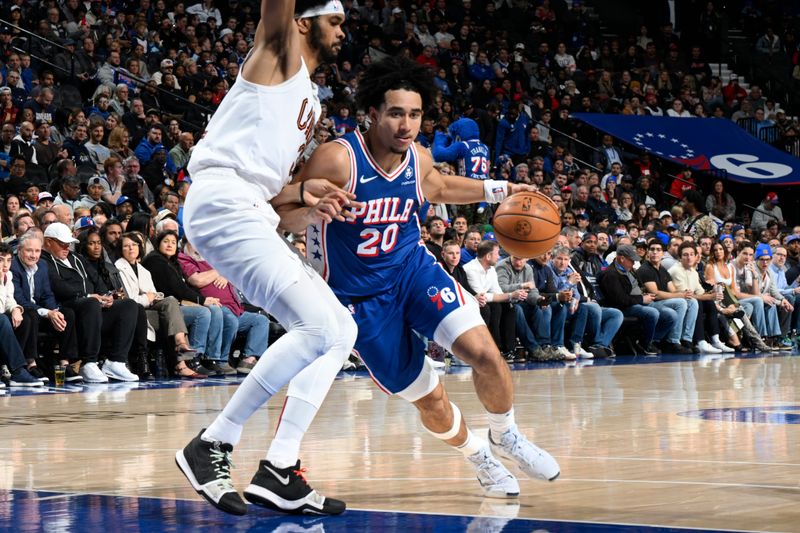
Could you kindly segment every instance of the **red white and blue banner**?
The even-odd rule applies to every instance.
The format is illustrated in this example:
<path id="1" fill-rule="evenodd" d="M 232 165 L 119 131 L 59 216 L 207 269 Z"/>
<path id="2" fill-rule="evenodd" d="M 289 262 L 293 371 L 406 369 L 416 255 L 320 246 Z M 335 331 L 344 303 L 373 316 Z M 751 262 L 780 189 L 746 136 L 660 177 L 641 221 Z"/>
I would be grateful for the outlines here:
<path id="1" fill-rule="evenodd" d="M 745 183 L 780 185 L 800 184 L 800 159 L 764 143 L 751 135 L 730 120 L 711 118 L 682 118 L 618 115 L 594 113 L 575 113 L 574 117 L 631 145 L 652 155 L 700 170 L 726 172 L 729 179 Z"/>

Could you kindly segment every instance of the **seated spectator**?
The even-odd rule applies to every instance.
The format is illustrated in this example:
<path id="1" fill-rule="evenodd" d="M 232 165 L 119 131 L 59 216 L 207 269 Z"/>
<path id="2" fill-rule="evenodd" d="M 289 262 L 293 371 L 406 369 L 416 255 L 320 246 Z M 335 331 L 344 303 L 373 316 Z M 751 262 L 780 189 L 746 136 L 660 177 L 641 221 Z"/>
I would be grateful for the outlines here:
<path id="1" fill-rule="evenodd" d="M 441 262 L 447 272 L 465 289 L 470 293 L 475 294 L 469 284 L 467 276 L 461 263 L 461 250 L 456 240 L 449 240 L 444 243 L 442 247 L 442 256 Z"/>
<path id="2" fill-rule="evenodd" d="M 704 273 L 706 284 L 722 287 L 723 295 L 723 300 L 719 302 L 715 301 L 715 306 L 719 315 L 723 318 L 730 345 L 743 351 L 747 350 L 739 341 L 747 340 L 754 349 L 767 352 L 771 351 L 753 326 L 749 318 L 735 295 L 738 291 L 734 267 L 731 261 L 731 251 L 721 243 L 712 244 L 710 257 Z"/>
<path id="3" fill-rule="evenodd" d="M 482 238 L 481 232 L 476 229 L 469 229 L 465 235 L 463 245 L 461 252 L 460 265 L 464 265 L 476 258 L 478 246 L 480 245 Z"/>
<path id="4" fill-rule="evenodd" d="M 582 276 L 570 266 L 570 249 L 564 246 L 555 246 L 552 252 L 552 259 L 549 265 L 555 274 L 556 288 L 559 293 L 570 293 L 570 297 L 565 335 L 569 331 L 569 337 L 566 344 L 576 358 L 593 358 L 593 353 L 585 350 L 581 346 L 585 332 L 589 310 L 588 306 L 580 306 L 580 293 L 576 287 Z"/>
<path id="5" fill-rule="evenodd" d="M 155 288 L 167 297 L 171 296 L 180 302 L 180 308 L 190 332 L 189 342 L 196 349 L 204 367 L 215 373 L 226 375 L 236 374 L 236 369 L 230 366 L 227 356 L 222 354 L 223 313 L 219 299 L 203 295 L 196 289 L 188 284 L 178 261 L 178 238 L 177 231 L 168 230 L 157 234 L 155 242 L 155 250 L 145 257 L 141 264 L 151 273 Z"/>
<path id="6" fill-rule="evenodd" d="M 140 234 L 133 232 L 123 233 L 120 239 L 121 245 L 121 256 L 114 264 L 120 273 L 127 296 L 146 309 L 151 309 L 157 312 L 161 331 L 174 341 L 175 352 L 179 363 L 193 360 L 197 354 L 196 350 L 189 345 L 187 328 L 177 300 L 171 296 L 164 296 L 156 291 L 150 272 L 139 263 L 144 250 L 143 238 Z M 197 372 L 186 365 L 177 364 L 176 369 L 177 376 L 195 378 L 195 374 L 209 374 L 201 370 Z M 156 340 L 155 329 L 148 323 L 148 340 L 152 342 Z M 207 334 L 207 330 L 200 334 Z"/>
<path id="7" fill-rule="evenodd" d="M 698 301 L 692 298 L 688 289 L 681 291 L 677 290 L 667 269 L 660 263 L 664 252 L 662 242 L 657 239 L 651 239 L 648 243 L 648 251 L 647 260 L 643 262 L 636 273 L 646 293 L 654 297 L 651 307 L 658 310 L 660 314 L 666 314 L 671 317 L 672 327 L 661 346 L 662 350 L 671 353 L 684 354 L 693 353 L 692 342 L 698 315 Z M 712 347 L 704 338 L 695 345 L 699 353 L 721 353 L 722 350 Z"/>
<path id="8" fill-rule="evenodd" d="M 765 314 L 765 302 L 762 296 L 759 285 L 759 275 L 753 263 L 754 259 L 755 247 L 750 241 L 742 240 L 736 247 L 736 258 L 732 263 L 736 285 L 734 294 L 749 317 L 753 325 L 761 337 L 765 337 L 776 334 L 769 330 Z"/>
<path id="9" fill-rule="evenodd" d="M 699 259 L 696 244 L 689 242 L 684 242 L 679 249 L 680 263 L 676 264 L 669 270 L 669 274 L 676 289 L 685 293 L 698 303 L 698 312 L 692 340 L 698 351 L 708 353 L 700 343 L 706 341 L 707 334 L 711 340 L 710 344 L 719 351 L 729 353 L 742 349 L 738 339 L 733 339 L 730 346 L 724 344 L 720 338 L 719 318 L 715 304 L 723 300 L 723 290 L 713 290 L 706 292 L 700 281 L 697 266 Z"/>
<path id="10" fill-rule="evenodd" d="M 568 304 L 573 300 L 573 293 L 569 291 L 559 291 L 555 274 L 548 262 L 552 256 L 551 251 L 534 258 L 529 264 L 533 267 L 534 282 L 539 293 L 537 327 L 535 333 L 537 340 L 543 347 L 551 347 L 550 353 L 555 353 L 558 359 L 566 359 L 573 360 L 576 356 L 564 347 L 565 324 L 569 309 Z M 545 348 L 545 352 L 549 351 Z"/>
<path id="11" fill-rule="evenodd" d="M 17 254 L 11 264 L 11 271 L 14 275 L 14 296 L 23 310 L 23 322 L 14 330 L 33 376 L 41 379 L 39 374 L 43 372 L 39 366 L 39 332 L 43 331 L 54 336 L 59 346 L 59 363 L 66 367 L 64 380 L 68 383 L 78 383 L 84 380 L 72 366 L 78 360 L 78 347 L 75 332 L 75 312 L 66 307 L 60 309 L 50 286 L 50 278 L 47 272 L 47 263 L 41 258 L 42 250 L 42 238 L 40 233 L 29 232 L 20 237 Z"/>
<path id="12" fill-rule="evenodd" d="M 772 252 L 769 246 L 765 244 L 759 244 L 756 249 L 755 256 L 755 263 L 759 276 L 758 283 L 761 297 L 764 302 L 768 333 L 771 337 L 765 342 L 771 347 L 789 351 L 793 350 L 793 343 L 788 337 L 789 319 L 794 308 L 790 302 L 777 287 L 772 271 L 769 267 L 772 260 Z M 779 310 L 781 315 L 784 320 L 779 320 Z"/>
<path id="13" fill-rule="evenodd" d="M 506 359 L 513 361 L 515 344 L 515 313 L 512 307 L 500 303 L 514 302 L 526 299 L 528 291 L 524 288 L 505 293 L 499 285 L 497 272 L 495 268 L 499 260 L 499 245 L 496 241 L 485 240 L 478 246 L 477 257 L 464 266 L 469 285 L 475 292 L 476 298 L 480 307 L 480 312 L 494 339 Z"/>
<path id="14" fill-rule="evenodd" d="M 226 358 L 230 356 L 233 342 L 238 334 L 246 334 L 246 341 L 236 369 L 239 373 L 248 374 L 256 364 L 257 360 L 267 349 L 269 337 L 269 320 L 265 315 L 258 312 L 247 311 L 240 298 L 236 289 L 204 260 L 188 241 L 184 240 L 184 252 L 178 255 L 178 260 L 188 284 L 198 289 L 203 296 L 217 298 L 222 306 L 223 316 L 223 338 L 220 357 Z"/>
<path id="15" fill-rule="evenodd" d="M 13 275 L 10 271 L 13 255 L 9 245 L 0 242 L 0 364 L 6 365 L 10 372 L 9 385 L 13 387 L 34 387 L 43 385 L 43 381 L 32 375 L 28 370 L 28 365 L 14 331 L 23 323 L 23 308 L 15 301 L 14 294 Z"/>
<path id="16" fill-rule="evenodd" d="M 59 306 L 69 308 L 81 319 L 77 323 L 78 355 L 81 359 L 80 374 L 87 383 L 104 383 L 110 378 L 122 381 L 138 381 L 138 377 L 127 368 L 126 363 L 135 332 L 137 308 L 135 302 L 129 298 L 115 299 L 104 284 L 83 261 L 70 251 L 70 244 L 77 243 L 66 225 L 59 222 L 50 225 L 45 232 L 43 257 L 48 267 L 50 283 Z M 104 338 L 109 346 L 108 355 L 101 369 L 98 365 L 101 342 Z"/>
<path id="17" fill-rule="evenodd" d="M 516 335 L 527 351 L 527 357 L 515 358 L 514 362 L 523 362 L 527 359 L 538 361 L 543 361 L 551 359 L 562 359 L 562 355 L 554 352 L 555 349 L 548 346 L 542 347 L 536 338 L 536 332 L 541 328 L 548 325 L 538 316 L 540 294 L 535 286 L 533 270 L 531 266 L 527 264 L 527 259 L 512 256 L 498 263 L 496 268 L 498 281 L 501 290 L 510 293 L 519 290 L 527 291 L 526 299 L 511 303 L 515 315 Z M 549 338 L 549 329 L 542 337 Z"/>
<path id="18" fill-rule="evenodd" d="M 787 258 L 787 251 L 786 247 L 780 246 L 775 249 L 770 267 L 776 287 L 795 309 L 790 316 L 790 324 L 789 329 L 793 331 L 800 331 L 800 304 L 800 298 L 797 297 L 800 292 L 800 278 L 795 271 L 790 274 L 786 264 Z M 787 275 L 793 276 L 787 279 Z"/>
<path id="19" fill-rule="evenodd" d="M 654 294 L 643 293 L 639 279 L 633 269 L 634 262 L 639 259 L 635 249 L 629 245 L 622 245 L 617 247 L 616 256 L 613 263 L 605 270 L 600 278 L 599 283 L 607 305 L 618 309 L 626 316 L 631 316 L 638 319 L 643 330 L 643 337 L 636 341 L 637 348 L 647 355 L 656 355 L 661 352 L 653 342 L 665 338 L 673 327 L 674 323 L 674 314 L 660 313 L 659 310 L 650 306 L 655 300 Z"/>

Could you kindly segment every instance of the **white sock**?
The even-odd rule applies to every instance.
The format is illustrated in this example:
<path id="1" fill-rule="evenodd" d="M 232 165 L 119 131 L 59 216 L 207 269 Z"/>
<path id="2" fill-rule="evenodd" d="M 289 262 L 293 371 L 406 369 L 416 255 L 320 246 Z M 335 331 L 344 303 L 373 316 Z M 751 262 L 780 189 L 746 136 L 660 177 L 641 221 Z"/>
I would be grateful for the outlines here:
<path id="1" fill-rule="evenodd" d="M 508 412 L 499 414 L 492 413 L 488 413 L 488 419 L 490 430 L 490 435 L 498 437 L 513 427 L 515 423 L 514 409 L 513 406 Z"/>
<path id="2" fill-rule="evenodd" d="M 467 427 L 467 439 L 461 446 L 454 446 L 454 448 L 460 452 L 466 457 L 473 455 L 483 449 L 489 449 L 489 444 L 483 439 L 477 436 Z"/>
<path id="3" fill-rule="evenodd" d="M 236 446 L 240 439 L 244 423 L 258 409 L 271 398 L 273 394 L 268 392 L 259 382 L 253 372 L 259 367 L 258 363 L 237 389 L 223 410 L 205 431 L 201 438 L 210 442 L 218 441 Z"/>
<path id="4" fill-rule="evenodd" d="M 317 407 L 300 399 L 292 397 L 287 397 L 283 412 L 274 438 L 266 455 L 266 459 L 279 468 L 287 468 L 296 464 L 299 457 L 299 451 L 302 439 L 318 411 Z"/>
<path id="5" fill-rule="evenodd" d="M 713 335 L 712 338 L 712 343 L 713 345 L 722 344 L 720 339 L 719 336 L 720 335 Z"/>

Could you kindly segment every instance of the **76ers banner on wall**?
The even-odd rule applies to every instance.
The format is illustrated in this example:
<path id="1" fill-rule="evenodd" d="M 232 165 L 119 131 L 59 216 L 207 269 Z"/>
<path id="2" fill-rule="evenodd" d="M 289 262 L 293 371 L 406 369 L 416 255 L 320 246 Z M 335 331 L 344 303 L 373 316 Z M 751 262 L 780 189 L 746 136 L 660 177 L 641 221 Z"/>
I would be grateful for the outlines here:
<path id="1" fill-rule="evenodd" d="M 682 118 L 576 113 L 574 117 L 652 155 L 700 170 L 713 170 L 726 171 L 729 179 L 745 183 L 787 185 L 800 183 L 800 159 L 779 150 L 758 140 L 730 120 L 711 118 Z"/>

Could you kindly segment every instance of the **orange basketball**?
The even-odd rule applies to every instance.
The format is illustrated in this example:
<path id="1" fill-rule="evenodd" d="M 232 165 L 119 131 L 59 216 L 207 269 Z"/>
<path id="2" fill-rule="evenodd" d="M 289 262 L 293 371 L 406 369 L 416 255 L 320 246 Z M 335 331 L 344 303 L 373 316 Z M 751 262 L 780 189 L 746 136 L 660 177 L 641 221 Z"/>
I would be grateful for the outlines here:
<path id="1" fill-rule="evenodd" d="M 561 231 L 561 222 L 558 208 L 550 198 L 538 192 L 521 192 L 508 197 L 497 207 L 492 223 L 497 240 L 508 253 L 517 257 L 526 258 L 533 258 L 546 252 L 553 247 Z"/>

